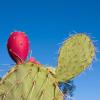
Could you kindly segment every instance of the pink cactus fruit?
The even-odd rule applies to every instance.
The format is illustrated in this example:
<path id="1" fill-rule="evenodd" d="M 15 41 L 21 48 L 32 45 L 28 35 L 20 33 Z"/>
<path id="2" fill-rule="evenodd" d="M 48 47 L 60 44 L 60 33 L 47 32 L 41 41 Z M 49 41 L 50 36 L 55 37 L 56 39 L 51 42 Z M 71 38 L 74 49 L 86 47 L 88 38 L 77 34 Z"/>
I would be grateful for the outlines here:
<path id="1" fill-rule="evenodd" d="M 31 57 L 29 60 L 29 62 L 36 64 L 41 64 L 37 61 L 36 61 L 34 57 Z"/>
<path id="2" fill-rule="evenodd" d="M 18 64 L 19 64 L 23 63 L 26 59 L 28 55 L 30 47 L 29 46 L 29 42 L 28 38 L 24 32 L 12 32 L 9 38 L 7 43 L 7 47 L 9 54 L 14 61 Z"/>

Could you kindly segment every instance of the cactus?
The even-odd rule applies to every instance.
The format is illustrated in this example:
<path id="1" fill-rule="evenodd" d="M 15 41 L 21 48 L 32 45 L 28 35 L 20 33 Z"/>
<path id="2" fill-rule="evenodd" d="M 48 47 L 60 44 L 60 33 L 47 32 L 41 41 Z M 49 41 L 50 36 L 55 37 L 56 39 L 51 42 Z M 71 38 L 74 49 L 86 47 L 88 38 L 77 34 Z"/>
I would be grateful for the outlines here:
<path id="1" fill-rule="evenodd" d="M 11 70 L 1 81 L 0 90 L 0 100 L 22 100 L 20 99 L 25 100 L 51 100 L 55 99 L 62 100 L 63 96 L 61 95 L 63 95 L 59 89 L 57 85 L 57 81 L 56 80 L 53 76 L 52 70 L 51 72 L 49 69 L 44 68 L 44 66 L 35 64 L 29 62 L 24 64 L 18 65 L 17 65 L 13 68 Z"/>
<path id="2" fill-rule="evenodd" d="M 10 55 L 13 60 L 18 64 L 23 63 L 26 59 L 29 52 L 29 42 L 28 38 L 24 32 L 12 32 L 8 40 L 7 44 L 7 48 Z"/>
<path id="3" fill-rule="evenodd" d="M 41 64 L 37 64 L 30 61 L 25 62 L 20 64 L 15 65 L 1 80 L 0 83 L 0 100 L 63 100 L 63 94 L 59 88 L 58 86 L 59 82 L 64 82 L 69 80 L 75 77 L 83 71 L 89 66 L 92 61 L 94 56 L 95 56 L 95 49 L 93 44 L 91 40 L 87 35 L 83 34 L 77 34 L 64 41 L 64 42 L 60 50 L 58 59 L 58 63 L 56 68 L 46 67 L 45 66 Z"/>
<path id="4" fill-rule="evenodd" d="M 72 37 L 65 41 L 60 50 L 58 61 L 58 64 L 56 70 L 56 76 L 58 80 L 63 82 L 68 80 L 74 77 L 79 74 L 88 67 L 91 63 L 95 55 L 95 49 L 93 44 L 91 40 L 87 35 L 83 34 L 77 34 L 73 36 Z"/>

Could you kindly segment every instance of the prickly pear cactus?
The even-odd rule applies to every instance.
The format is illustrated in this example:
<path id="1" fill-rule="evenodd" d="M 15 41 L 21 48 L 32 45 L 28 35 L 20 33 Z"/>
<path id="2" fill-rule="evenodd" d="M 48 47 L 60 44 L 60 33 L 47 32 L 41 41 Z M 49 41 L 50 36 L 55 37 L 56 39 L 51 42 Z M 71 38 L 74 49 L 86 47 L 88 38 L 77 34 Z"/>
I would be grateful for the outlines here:
<path id="1" fill-rule="evenodd" d="M 95 55 L 95 49 L 93 44 L 91 40 L 87 35 L 83 34 L 77 34 L 75 35 L 74 35 L 70 38 L 65 41 L 64 42 L 61 48 L 60 49 L 58 61 L 58 65 L 56 69 L 56 76 L 58 80 L 63 82 L 68 80 L 74 77 L 86 69 L 91 63 Z"/>
<path id="2" fill-rule="evenodd" d="M 40 65 L 38 65 L 30 63 L 24 63 L 26 64 L 17 65 L 9 71 L 7 75 L 1 80 L 0 91 L 0 100 L 54 100 L 52 99 L 57 100 L 55 99 L 60 100 L 64 99 L 63 98 L 63 95 L 59 89 L 57 85 L 57 81 L 54 77 L 53 73 L 48 69 L 44 68 L 44 66 Z"/>
<path id="3" fill-rule="evenodd" d="M 19 64 L 14 67 L 1 79 L 0 84 L 0 100 L 63 100 L 63 94 L 58 87 L 58 83 L 67 81 L 76 76 L 86 69 L 90 64 L 92 62 L 93 58 L 95 55 L 95 50 L 94 46 L 92 42 L 88 36 L 84 34 L 77 34 L 64 41 L 59 53 L 58 64 L 56 68 L 54 69 L 49 67 L 49 68 L 46 67 L 40 64 L 35 64 L 31 62 L 27 62 L 25 63 Z"/>

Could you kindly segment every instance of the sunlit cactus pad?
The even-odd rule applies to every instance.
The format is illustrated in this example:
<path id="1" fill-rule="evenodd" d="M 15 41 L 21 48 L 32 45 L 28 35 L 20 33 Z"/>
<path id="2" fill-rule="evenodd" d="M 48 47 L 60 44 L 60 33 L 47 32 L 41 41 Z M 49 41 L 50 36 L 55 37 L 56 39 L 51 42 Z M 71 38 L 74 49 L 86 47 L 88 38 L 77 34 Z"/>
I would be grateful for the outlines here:
<path id="1" fill-rule="evenodd" d="M 56 76 L 58 79 L 58 80 L 63 82 L 68 80 L 74 77 L 86 69 L 91 63 L 95 55 L 95 48 L 91 40 L 87 35 L 83 34 L 78 34 L 71 36 L 69 39 L 65 40 L 60 50 L 59 54 L 58 63 L 58 67 L 56 69 Z"/>
<path id="2" fill-rule="evenodd" d="M 5 77 L 1 80 L 0 85 L 0 100 L 61 100 L 63 99 L 63 95 L 59 89 L 58 86 L 58 84 L 51 71 L 49 67 L 49 69 L 42 66 L 43 65 L 38 65 L 30 63 L 24 63 L 26 64 L 17 65 L 11 69 Z"/>

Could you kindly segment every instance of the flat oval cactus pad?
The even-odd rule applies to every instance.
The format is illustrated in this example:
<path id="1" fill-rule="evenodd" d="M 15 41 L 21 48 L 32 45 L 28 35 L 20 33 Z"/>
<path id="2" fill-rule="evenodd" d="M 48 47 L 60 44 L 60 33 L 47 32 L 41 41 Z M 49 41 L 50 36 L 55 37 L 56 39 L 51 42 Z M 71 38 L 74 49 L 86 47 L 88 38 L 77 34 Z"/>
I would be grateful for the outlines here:
<path id="1" fill-rule="evenodd" d="M 93 44 L 91 40 L 87 35 L 83 34 L 77 34 L 70 37 L 70 38 L 65 41 L 64 42 L 61 48 L 60 49 L 58 61 L 58 65 L 56 69 L 56 76 L 59 82 L 60 81 L 64 82 L 74 77 L 79 74 L 83 71 L 89 66 L 92 61 L 94 56 L 95 56 L 95 49 Z"/>
<path id="2" fill-rule="evenodd" d="M 10 70 L 7 75 L 3 78 L 2 79 L 0 82 L 0 100 L 61 100 L 63 99 L 63 95 L 61 91 L 59 89 L 57 85 L 58 85 L 58 84 L 51 70 L 47 68 L 46 68 L 41 65 L 34 64 L 29 62 L 30 63 L 28 63 L 17 65 Z"/>

